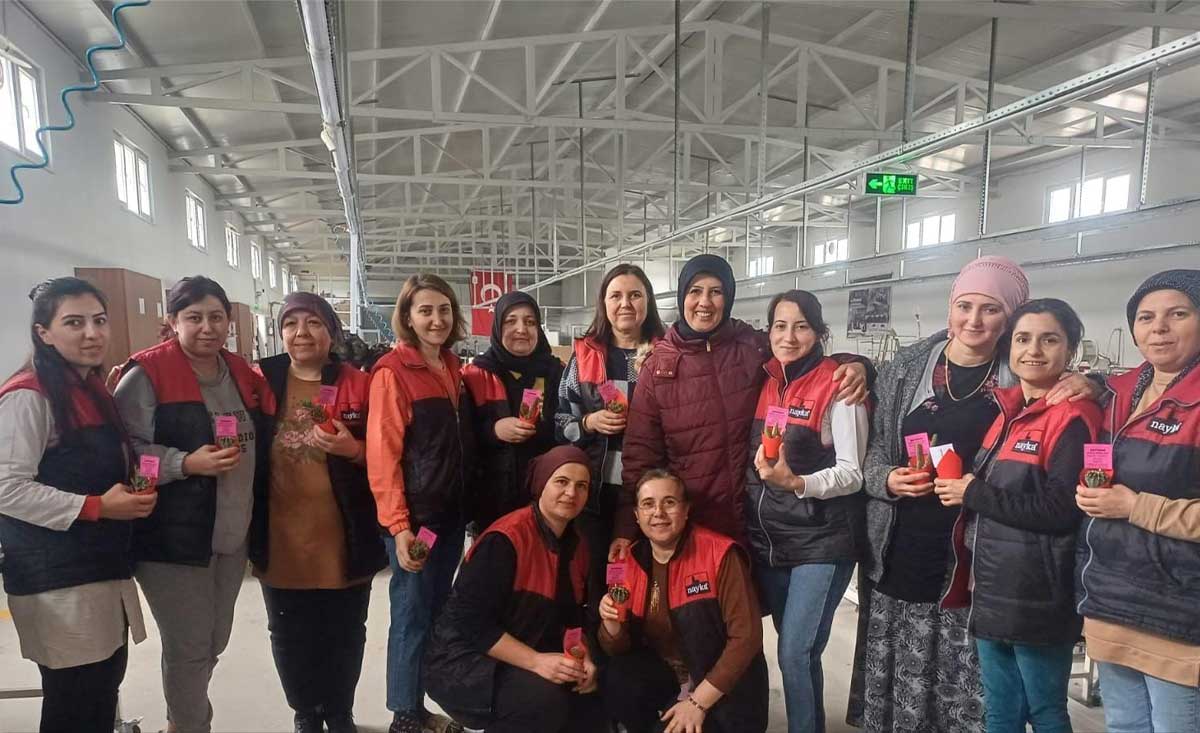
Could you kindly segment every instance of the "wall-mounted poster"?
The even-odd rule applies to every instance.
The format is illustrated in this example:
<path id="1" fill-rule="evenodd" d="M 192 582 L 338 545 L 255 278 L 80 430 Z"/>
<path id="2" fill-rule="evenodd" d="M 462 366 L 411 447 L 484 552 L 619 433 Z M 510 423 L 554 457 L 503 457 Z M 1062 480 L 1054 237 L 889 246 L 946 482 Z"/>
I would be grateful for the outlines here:
<path id="1" fill-rule="evenodd" d="M 847 336 L 863 336 L 886 332 L 890 326 L 890 305 L 891 287 L 887 286 L 852 290 L 849 294 Z"/>

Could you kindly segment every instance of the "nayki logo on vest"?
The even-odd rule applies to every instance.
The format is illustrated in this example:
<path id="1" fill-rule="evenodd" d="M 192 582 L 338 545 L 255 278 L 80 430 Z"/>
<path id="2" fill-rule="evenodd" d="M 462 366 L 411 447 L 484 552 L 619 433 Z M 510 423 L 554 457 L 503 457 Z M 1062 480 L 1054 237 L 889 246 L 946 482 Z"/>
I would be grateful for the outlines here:
<path id="1" fill-rule="evenodd" d="M 707 594 L 711 592 L 711 585 L 707 573 L 701 572 L 688 576 L 685 592 L 687 597 Z"/>
<path id="2" fill-rule="evenodd" d="M 789 417 L 794 419 L 805 420 L 810 419 L 815 405 L 814 401 L 810 400 L 803 400 L 800 405 L 793 405 L 789 407 Z"/>
<path id="3" fill-rule="evenodd" d="M 1013 445 L 1013 451 L 1019 453 L 1030 455 L 1038 455 L 1040 448 L 1041 430 L 1036 431 L 1028 431 L 1023 438 L 1018 439 Z"/>
<path id="4" fill-rule="evenodd" d="M 1182 425 L 1181 421 L 1171 418 L 1152 418 L 1148 425 L 1149 429 L 1164 436 L 1170 436 L 1178 433 L 1181 429 Z"/>

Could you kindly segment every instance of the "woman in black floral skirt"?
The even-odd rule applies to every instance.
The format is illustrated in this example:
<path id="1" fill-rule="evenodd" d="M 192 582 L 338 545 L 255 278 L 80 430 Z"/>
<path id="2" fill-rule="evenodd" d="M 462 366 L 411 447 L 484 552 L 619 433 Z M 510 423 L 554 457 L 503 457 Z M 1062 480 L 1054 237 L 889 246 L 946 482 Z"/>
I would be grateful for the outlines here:
<path id="1" fill-rule="evenodd" d="M 902 350 L 880 374 L 874 429 L 864 466 L 869 548 L 861 568 L 860 619 L 848 721 L 869 731 L 970 733 L 984 730 L 984 709 L 976 650 L 967 633 L 967 609 L 948 601 L 947 585 L 954 563 L 950 540 L 959 509 L 944 507 L 934 494 L 928 451 L 930 445 L 950 445 L 968 467 L 998 411 L 992 390 L 1016 383 L 999 348 L 1010 314 L 1028 298 L 1028 279 L 1016 264 L 1002 257 L 982 257 L 965 266 L 955 281 L 950 298 L 949 329 Z M 1064 381 L 1049 399 L 1094 391 L 1083 377 Z"/>

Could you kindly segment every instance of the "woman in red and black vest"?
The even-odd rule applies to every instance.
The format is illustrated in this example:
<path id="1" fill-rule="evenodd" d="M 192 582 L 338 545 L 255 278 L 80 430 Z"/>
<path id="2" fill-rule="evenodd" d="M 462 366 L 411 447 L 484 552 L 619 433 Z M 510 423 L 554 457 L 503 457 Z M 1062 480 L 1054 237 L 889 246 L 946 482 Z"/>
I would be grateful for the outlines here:
<path id="1" fill-rule="evenodd" d="M 295 711 L 296 733 L 315 733 L 327 725 L 330 733 L 355 733 L 352 710 L 363 657 L 372 576 L 387 565 L 367 473 L 365 439 L 370 376 L 339 359 L 332 348 L 342 340 L 341 323 L 328 301 L 312 293 L 298 291 L 287 295 L 278 317 L 285 353 L 262 360 L 258 365 L 278 406 L 277 416 L 266 434 L 272 436 L 269 487 L 255 496 L 249 555 L 261 582 L 275 663 L 290 707 Z"/>
<path id="2" fill-rule="evenodd" d="M 423 728 L 439 729 L 444 723 L 425 711 L 421 661 L 430 631 L 446 601 L 462 554 L 465 531 L 463 504 L 465 488 L 464 465 L 470 457 L 471 430 L 459 416 L 463 401 L 460 362 L 450 348 L 466 334 L 465 323 L 452 287 L 435 274 L 412 275 L 402 286 L 391 320 L 399 343 L 376 362 L 372 372 L 367 437 L 368 475 L 377 506 L 378 523 L 386 530 L 386 545 L 392 571 L 389 588 L 390 610 L 387 662 L 387 706 L 394 716 L 388 733 L 421 733 Z M 426 529 L 436 534 L 436 542 L 425 541 L 425 554 L 416 543 L 418 533 Z"/>
<path id="3" fill-rule="evenodd" d="M 573 524 L 587 502 L 590 480 L 587 455 L 574 446 L 560 446 L 530 462 L 527 489 L 536 496 L 534 502 L 499 519 L 478 537 L 463 564 L 450 599 L 435 628 L 426 657 L 425 669 L 430 696 L 460 723 L 492 733 L 584 733 L 606 729 L 596 697 L 596 669 L 583 628 L 588 548 Z"/>
<path id="4" fill-rule="evenodd" d="M 161 497 L 155 513 L 135 525 L 134 544 L 138 578 L 162 635 L 162 672 L 169 719 L 176 733 L 209 733 L 212 711 L 207 692 L 216 661 L 227 645 L 232 628 L 234 606 L 244 578 L 248 535 L 256 487 L 266 486 L 269 442 L 258 438 L 265 433 L 264 417 L 274 413 L 274 403 L 264 381 L 244 359 L 224 349 L 230 326 L 231 304 L 221 285 L 206 276 L 185 277 L 168 291 L 166 310 L 176 337 L 130 356 L 114 396 L 139 454 L 159 457 Z"/>
<path id="5" fill-rule="evenodd" d="M 832 378 L 839 364 L 823 354 L 829 332 L 818 299 L 807 291 L 793 290 L 773 297 L 768 309 L 768 332 L 773 356 L 764 367 L 768 378 L 760 393 L 748 449 L 754 465 L 747 470 L 745 513 L 758 584 L 779 636 L 778 655 L 790 733 L 812 733 L 825 730 L 822 657 L 837 609 L 866 541 L 861 471 L 869 432 L 869 417 L 865 404 L 852 406 L 836 400 L 837 385 Z M 763 445 L 766 414 L 782 409 L 786 415 L 772 415 L 770 427 L 778 460 L 768 459 Z"/>
<path id="6" fill-rule="evenodd" d="M 118 690 L 126 671 L 128 635 L 138 644 L 146 635 L 137 591 L 132 579 L 131 520 L 148 517 L 158 500 L 155 493 L 133 494 L 128 487 L 134 454 L 115 407 L 102 382 L 100 370 L 106 355 L 110 332 L 105 297 L 93 285 L 75 278 L 60 278 L 42 283 L 31 292 L 33 357 L 0 390 L 0 445 L 5 446 L 0 462 L 0 539 L 4 588 L 23 657 L 38 664 L 42 681 L 41 733 L 112 733 Z"/>
<path id="7" fill-rule="evenodd" d="M 659 316 L 651 283 L 640 267 L 627 263 L 617 265 L 607 272 L 601 282 L 593 321 L 585 336 L 574 341 L 574 352 L 568 363 L 559 387 L 556 433 L 560 441 L 576 445 L 589 453 L 592 487 L 587 505 L 577 524 L 592 549 L 589 587 L 597 594 L 588 604 L 594 608 L 604 587 L 603 578 L 608 551 L 613 538 L 614 516 L 621 488 L 623 434 L 641 360 L 666 331 Z"/>
<path id="8" fill-rule="evenodd" d="M 1090 657 L 1098 662 L 1108 730 L 1165 731 L 1200 730 L 1200 544 L 1200 388 L 1200 269 L 1177 269 L 1160 272 L 1144 281 L 1127 303 L 1126 317 L 1135 342 L 1146 361 L 1132 371 L 1109 380 L 1110 398 L 1104 420 L 1102 440 L 1112 445 L 1114 475 L 1111 488 L 1077 487 L 1077 504 L 1087 515 L 1078 549 L 1076 595 Z"/>
<path id="9" fill-rule="evenodd" d="M 746 554 L 732 539 L 689 522 L 689 503 L 682 480 L 667 471 L 655 468 L 643 476 L 637 485 L 637 523 L 646 539 L 635 544 L 623 560 L 629 620 L 621 622 L 610 591 L 601 602 L 599 644 L 612 657 L 603 677 L 603 695 L 608 713 L 633 733 L 651 733 L 665 720 L 665 733 L 764 733 L 768 717 L 768 676 L 762 645 L 762 624 Z"/>
<path id="10" fill-rule="evenodd" d="M 1075 646 L 1083 623 L 1073 608 L 1076 532 L 1083 516 L 1073 501 L 1084 459 L 1085 445 L 1094 442 L 1102 415 L 1099 407 L 1089 400 L 1049 405 L 1045 398 L 1064 374 L 1082 337 L 1083 326 L 1074 310 L 1060 299 L 1038 299 L 1017 307 L 1010 319 L 1009 367 L 1021 383 L 993 392 L 1000 412 L 984 439 L 974 472 L 959 478 L 936 478 L 934 488 L 943 505 L 964 507 L 953 534 L 956 557 L 953 580 L 942 606 L 952 609 L 970 603 L 969 630 L 976 638 L 989 731 L 1019 731 L 1030 722 L 1035 730 L 1070 730 L 1066 694 Z"/>
<path id="11" fill-rule="evenodd" d="M 502 296 L 497 303 L 489 348 L 463 370 L 463 380 L 469 396 L 467 415 L 475 434 L 480 453 L 474 472 L 480 487 L 471 495 L 469 509 L 477 531 L 482 531 L 498 518 L 524 505 L 527 498 L 523 491 L 529 462 L 556 445 L 555 424 L 563 365 L 553 353 L 542 327 L 540 311 L 535 300 L 525 292 L 513 291 Z M 539 391 L 542 401 L 534 420 L 528 421 L 519 418 L 524 393 L 526 389 Z"/>

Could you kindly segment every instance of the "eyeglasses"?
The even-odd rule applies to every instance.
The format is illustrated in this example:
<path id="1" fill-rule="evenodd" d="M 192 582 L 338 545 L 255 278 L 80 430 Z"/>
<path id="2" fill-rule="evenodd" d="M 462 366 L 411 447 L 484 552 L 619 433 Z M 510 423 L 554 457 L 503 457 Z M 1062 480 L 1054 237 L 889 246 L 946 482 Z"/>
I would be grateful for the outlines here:
<path id="1" fill-rule="evenodd" d="M 651 499 L 641 501 L 637 506 L 638 511 L 647 514 L 653 514 L 656 510 L 660 510 L 666 513 L 673 513 L 679 511 L 682 506 L 682 502 L 678 499 L 674 497 L 667 497 L 657 502 Z"/>

